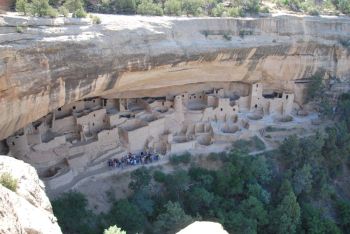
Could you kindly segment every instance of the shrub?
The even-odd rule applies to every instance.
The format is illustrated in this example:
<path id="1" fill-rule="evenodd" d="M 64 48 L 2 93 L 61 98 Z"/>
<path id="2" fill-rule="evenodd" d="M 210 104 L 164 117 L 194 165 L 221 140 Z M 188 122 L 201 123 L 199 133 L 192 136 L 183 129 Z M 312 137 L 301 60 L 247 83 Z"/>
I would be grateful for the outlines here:
<path id="1" fill-rule="evenodd" d="M 165 14 L 170 15 L 174 15 L 178 16 L 181 15 L 181 1 L 179 0 L 169 0 L 165 2 L 164 6 L 164 10 Z"/>
<path id="2" fill-rule="evenodd" d="M 62 16 L 67 17 L 69 15 L 69 11 L 68 10 L 65 6 L 62 6 L 58 8 L 58 10 L 59 14 L 64 15 Z"/>
<path id="3" fill-rule="evenodd" d="M 323 76 L 321 72 L 317 72 L 312 76 L 310 78 L 310 83 L 308 83 L 307 88 L 307 95 L 306 97 L 307 101 L 311 101 L 317 99 L 322 96 L 324 88 L 323 81 L 322 83 L 323 77 Z"/>
<path id="4" fill-rule="evenodd" d="M 177 165 L 181 163 L 186 164 L 190 163 L 191 159 L 191 155 L 188 153 L 184 153 L 186 154 L 179 155 L 175 155 L 171 156 L 169 160 L 172 165 Z"/>
<path id="5" fill-rule="evenodd" d="M 25 15 L 27 15 L 27 14 L 29 10 L 29 5 L 27 1 L 28 0 L 17 0 L 16 3 L 16 10 L 17 12 L 21 12 Z"/>
<path id="6" fill-rule="evenodd" d="M 317 8 L 313 8 L 308 10 L 308 14 L 314 16 L 318 16 L 320 14 Z"/>
<path id="7" fill-rule="evenodd" d="M 287 129 L 286 128 L 282 128 L 278 127 L 269 126 L 265 128 L 266 132 L 273 132 L 282 131 L 286 131 Z"/>
<path id="8" fill-rule="evenodd" d="M 56 18 L 58 15 L 58 11 L 55 9 L 51 7 L 50 6 L 47 10 L 47 16 L 51 17 L 52 18 Z"/>
<path id="9" fill-rule="evenodd" d="M 227 34 L 229 33 L 224 33 L 223 36 L 223 38 L 229 41 L 233 38 L 229 35 Z"/>
<path id="10" fill-rule="evenodd" d="M 24 31 L 23 27 L 18 25 L 16 27 L 16 32 L 19 33 L 23 33 Z"/>
<path id="11" fill-rule="evenodd" d="M 252 146 L 252 142 L 248 140 L 241 139 L 239 140 L 238 140 L 233 143 L 233 147 L 239 149 L 239 150 L 248 151 L 250 150 Z"/>
<path id="12" fill-rule="evenodd" d="M 163 15 L 163 11 L 160 5 L 158 4 L 153 3 L 151 0 L 142 0 L 140 4 L 137 7 L 137 13 L 143 15 L 159 15 L 159 16 Z"/>
<path id="13" fill-rule="evenodd" d="M 30 11 L 33 16 L 43 17 L 44 16 L 56 17 L 57 15 L 57 11 L 50 6 L 48 2 L 48 0 L 33 0 L 31 4 L 30 5 Z"/>
<path id="14" fill-rule="evenodd" d="M 92 16 L 92 23 L 95 24 L 101 24 L 101 20 L 100 17 L 96 16 Z"/>
<path id="15" fill-rule="evenodd" d="M 161 183 L 165 182 L 166 178 L 166 174 L 161 171 L 157 170 L 155 172 L 154 170 L 153 176 L 154 180 Z"/>
<path id="16" fill-rule="evenodd" d="M 66 8 L 71 12 L 73 13 L 79 10 L 83 9 L 83 2 L 80 0 L 67 0 L 66 2 L 65 0 L 64 7 Z"/>
<path id="17" fill-rule="evenodd" d="M 350 1 L 348 0 L 339 0 L 338 4 L 337 5 L 338 9 L 343 13 L 346 14 L 350 14 Z"/>
<path id="18" fill-rule="evenodd" d="M 127 14 L 135 14 L 137 9 L 137 7 L 136 0 L 102 0 L 102 7 L 104 7 L 104 10 L 101 12 L 108 13 Z M 140 3 L 141 1 L 142 0 L 137 0 L 137 3 Z"/>
<path id="19" fill-rule="evenodd" d="M 285 1 L 285 5 L 287 5 L 291 10 L 295 11 L 299 11 L 301 7 L 301 3 L 300 0 L 285 0 L 284 3 Z"/>
<path id="20" fill-rule="evenodd" d="M 144 215 L 139 208 L 139 207 L 131 203 L 126 199 L 123 199 L 118 201 L 114 203 L 109 213 L 105 216 L 107 223 L 109 223 L 116 224 L 126 231 L 128 233 L 141 233 L 144 227 L 146 220 L 145 216 Z"/>
<path id="21" fill-rule="evenodd" d="M 0 184 L 8 189 L 9 189 L 14 192 L 16 192 L 17 188 L 18 181 L 16 180 L 18 179 L 13 178 L 11 174 L 7 172 L 3 173 L 0 177 Z"/>
<path id="22" fill-rule="evenodd" d="M 244 10 L 243 12 L 242 8 L 236 7 L 232 7 L 227 10 L 227 15 L 233 17 L 240 17 L 238 16 L 243 17 L 244 15 Z"/>
<path id="23" fill-rule="evenodd" d="M 220 159 L 220 155 L 216 153 L 210 153 L 207 158 L 208 161 L 218 161 Z"/>
<path id="24" fill-rule="evenodd" d="M 72 17 L 73 16 L 75 18 L 85 18 L 87 14 L 83 8 L 81 8 L 77 10 L 73 13 Z"/>
<path id="25" fill-rule="evenodd" d="M 242 39 L 243 38 L 247 35 L 251 35 L 254 33 L 250 30 L 246 30 L 242 29 L 239 31 L 239 35 Z"/>
<path id="26" fill-rule="evenodd" d="M 243 1 L 243 9 L 247 12 L 254 13 L 258 13 L 260 8 L 259 4 L 259 0 L 246 0 L 248 1 Z"/>
<path id="27" fill-rule="evenodd" d="M 188 15 L 198 16 L 199 15 L 202 13 L 202 9 L 201 9 L 203 2 L 202 0 L 184 0 L 182 5 L 183 9 L 182 10 Z"/>
<path id="28" fill-rule="evenodd" d="M 220 4 L 220 3 L 218 4 L 213 8 L 211 12 L 211 16 L 217 17 L 221 17 L 225 11 L 225 9 L 223 5 L 224 4 Z"/>
<path id="29" fill-rule="evenodd" d="M 207 30 L 203 30 L 205 31 L 201 31 L 201 35 L 202 34 L 207 38 L 210 34 L 211 33 Z"/>

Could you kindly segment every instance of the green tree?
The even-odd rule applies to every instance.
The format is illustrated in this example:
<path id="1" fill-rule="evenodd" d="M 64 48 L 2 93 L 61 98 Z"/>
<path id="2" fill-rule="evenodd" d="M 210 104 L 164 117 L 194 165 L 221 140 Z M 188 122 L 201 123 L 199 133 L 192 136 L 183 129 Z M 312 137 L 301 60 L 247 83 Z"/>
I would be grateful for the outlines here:
<path id="1" fill-rule="evenodd" d="M 107 229 L 105 229 L 103 234 L 126 234 L 125 230 L 124 232 L 121 228 L 119 228 L 115 225 L 113 226 L 111 226 Z"/>
<path id="2" fill-rule="evenodd" d="M 243 6 L 244 11 L 247 12 L 254 13 L 258 13 L 260 8 L 260 4 L 259 6 L 260 1 L 258 0 L 243 0 L 241 1 L 240 1 L 242 6 Z"/>
<path id="3" fill-rule="evenodd" d="M 262 226 L 268 224 L 269 221 L 268 218 L 267 210 L 265 209 L 264 204 L 255 197 L 250 195 L 247 199 L 243 200 L 240 206 L 240 209 L 244 215 L 250 219 L 254 219 L 257 224 L 258 225 Z"/>
<path id="4" fill-rule="evenodd" d="M 202 168 L 198 167 L 191 167 L 188 173 L 191 178 L 196 184 L 197 185 L 202 187 L 209 191 L 210 190 L 212 190 L 213 186 L 215 172 Z"/>
<path id="5" fill-rule="evenodd" d="M 252 173 L 252 177 L 256 179 L 257 181 L 261 183 L 265 183 L 269 181 L 271 178 L 271 172 L 268 164 L 264 155 L 261 156 L 253 157 L 251 163 L 247 164 L 250 166 Z"/>
<path id="6" fill-rule="evenodd" d="M 126 199 L 123 199 L 118 201 L 114 204 L 113 205 L 110 211 L 106 216 L 105 218 L 105 222 L 109 225 L 117 224 L 117 226 L 122 228 L 122 229 L 126 230 L 127 233 L 133 233 L 142 232 L 145 224 L 146 223 L 146 219 L 142 212 L 141 212 L 137 206 L 131 203 Z"/>
<path id="7" fill-rule="evenodd" d="M 323 78 L 321 72 L 319 72 L 310 77 L 310 81 L 307 86 L 307 92 L 306 90 L 307 96 L 307 101 L 312 101 L 316 99 L 317 98 L 321 97 L 322 94 L 324 89 L 323 80 Z"/>
<path id="8" fill-rule="evenodd" d="M 69 12 L 73 13 L 72 16 L 78 18 L 82 18 L 86 17 L 87 14 L 85 10 L 84 9 L 84 5 L 82 1 L 83 0 L 68 0 L 64 3 L 64 7 L 68 9 L 69 11 Z"/>
<path id="9" fill-rule="evenodd" d="M 58 12 L 65 17 L 67 17 L 69 14 L 69 12 L 67 8 L 63 6 L 61 6 L 58 8 Z"/>
<path id="10" fill-rule="evenodd" d="M 334 222 L 323 217 L 323 212 L 319 209 L 315 208 L 311 205 L 309 204 L 305 204 L 302 208 L 302 226 L 306 233 L 315 234 L 340 234 L 341 232 L 340 230 Z"/>
<path id="11" fill-rule="evenodd" d="M 300 158 L 302 155 L 301 149 L 299 145 L 299 140 L 297 136 L 296 135 L 292 135 L 292 136 L 287 137 L 282 143 L 279 148 L 280 154 L 283 161 L 283 163 L 287 169 L 292 168 L 299 164 L 300 160 Z"/>
<path id="12" fill-rule="evenodd" d="M 225 12 L 225 8 L 223 4 L 220 3 L 216 5 L 211 11 L 211 16 L 217 17 L 221 17 L 224 13 Z"/>
<path id="13" fill-rule="evenodd" d="M 214 195 L 214 194 L 209 192 L 205 189 L 201 187 L 196 187 L 192 189 L 188 192 L 187 200 L 186 198 L 185 203 L 188 205 L 185 207 L 188 207 L 192 214 L 196 215 L 197 213 L 202 214 L 206 214 L 210 208 L 215 196 Z"/>
<path id="14" fill-rule="evenodd" d="M 29 2 L 28 4 L 27 0 L 16 0 L 16 11 L 19 12 L 23 13 L 24 15 L 28 15 L 27 14 L 29 11 Z"/>
<path id="15" fill-rule="evenodd" d="M 279 202 L 281 202 L 283 198 L 289 194 L 289 193 L 293 192 L 293 189 L 291 184 L 289 180 L 288 179 L 284 179 L 286 180 L 283 180 L 280 187 L 278 191 L 277 198 L 276 200 Z"/>
<path id="16" fill-rule="evenodd" d="M 269 192 L 263 188 L 260 184 L 256 183 L 252 184 L 248 184 L 248 188 L 247 195 L 256 197 L 258 200 L 266 204 L 269 204 L 270 202 L 270 197 L 271 197 Z"/>
<path id="17" fill-rule="evenodd" d="M 176 200 L 179 201 L 183 198 L 184 192 L 188 190 L 189 188 L 190 178 L 185 170 L 179 170 L 172 174 L 173 175 L 168 175 L 166 179 L 165 185 L 167 192 L 168 197 L 172 200 Z"/>
<path id="18" fill-rule="evenodd" d="M 80 0 L 69 0 L 65 1 L 64 5 L 70 12 L 74 12 L 78 10 L 79 9 L 83 8 L 83 2 Z"/>
<path id="19" fill-rule="evenodd" d="M 129 184 L 129 188 L 133 190 L 135 192 L 139 190 L 141 190 L 148 187 L 152 178 L 149 170 L 145 167 L 142 167 L 136 170 L 131 173 L 131 181 Z"/>
<path id="20" fill-rule="evenodd" d="M 48 0 L 32 0 L 32 1 L 29 7 L 30 11 L 33 16 L 43 17 L 44 16 L 56 17 L 58 13 L 57 12 L 57 11 L 50 6 L 48 2 Z"/>
<path id="21" fill-rule="evenodd" d="M 165 206 L 165 211 L 159 215 L 154 223 L 154 233 L 175 233 L 181 229 L 194 221 L 192 217 L 186 214 L 182 208 L 181 208 L 180 204 L 176 202 L 174 203 L 169 201 Z"/>
<path id="22" fill-rule="evenodd" d="M 346 201 L 338 201 L 337 204 L 337 214 L 339 221 L 340 226 L 345 230 L 349 231 L 350 229 L 350 202 Z"/>
<path id="23" fill-rule="evenodd" d="M 152 0 L 141 0 L 140 4 L 137 7 L 137 13 L 143 15 L 156 15 L 160 16 L 163 15 L 163 11 L 162 7 L 158 4 L 152 2 Z"/>
<path id="24" fill-rule="evenodd" d="M 340 11 L 345 14 L 350 14 L 350 4 L 349 0 L 339 0 L 339 1 L 338 5 L 337 5 Z"/>
<path id="25" fill-rule="evenodd" d="M 174 15 L 178 16 L 181 15 L 181 0 L 167 0 L 164 4 L 164 13 L 168 15 Z"/>
<path id="26" fill-rule="evenodd" d="M 345 121 L 345 122 L 347 126 L 347 130 L 350 130 L 350 94 L 348 93 L 344 94 L 342 94 L 339 99 L 337 105 L 337 115 L 341 121 Z"/>
<path id="27" fill-rule="evenodd" d="M 257 221 L 253 219 L 250 219 L 244 216 L 245 215 L 241 212 L 233 211 L 229 211 L 223 215 L 220 221 L 220 222 L 224 224 L 225 229 L 231 233 L 257 234 Z"/>
<path id="28" fill-rule="evenodd" d="M 199 15 L 202 13 L 202 8 L 203 1 L 201 0 L 184 0 L 182 4 L 182 8 L 183 12 L 184 12 L 188 15 L 198 16 Z"/>
<path id="29" fill-rule="evenodd" d="M 58 223 L 64 233 L 85 233 L 83 234 L 95 233 L 97 232 L 96 227 L 96 217 L 93 212 L 87 209 L 87 201 L 84 195 L 80 193 L 76 192 L 69 192 L 62 195 L 57 199 L 52 202 L 53 211 L 56 217 L 57 217 Z"/>
<path id="30" fill-rule="evenodd" d="M 296 197 L 293 191 L 290 191 L 288 194 L 283 197 L 282 201 L 278 204 L 277 208 L 273 211 L 272 220 L 272 228 L 274 233 L 281 234 L 289 233 L 291 234 L 296 233 L 297 228 L 300 223 L 300 207 L 296 199 Z"/>
<path id="31" fill-rule="evenodd" d="M 148 189 L 144 188 L 144 189 L 139 190 L 135 193 L 134 194 L 131 199 L 132 203 L 136 205 L 140 210 L 143 213 L 148 216 L 150 216 L 153 214 L 155 205 L 155 202 L 152 200 L 150 192 Z"/>
<path id="32" fill-rule="evenodd" d="M 129 14 L 134 14 L 136 13 L 137 5 L 135 0 L 103 0 L 102 2 L 108 9 L 107 13 Z M 140 1 L 138 0 L 137 2 L 139 3 Z"/>
<path id="33" fill-rule="evenodd" d="M 310 192 L 312 188 L 313 178 L 311 171 L 311 167 L 309 164 L 305 164 L 302 168 L 297 169 L 294 173 L 293 178 L 293 185 L 295 193 L 298 195 L 303 192 L 305 193 L 309 193 Z"/>

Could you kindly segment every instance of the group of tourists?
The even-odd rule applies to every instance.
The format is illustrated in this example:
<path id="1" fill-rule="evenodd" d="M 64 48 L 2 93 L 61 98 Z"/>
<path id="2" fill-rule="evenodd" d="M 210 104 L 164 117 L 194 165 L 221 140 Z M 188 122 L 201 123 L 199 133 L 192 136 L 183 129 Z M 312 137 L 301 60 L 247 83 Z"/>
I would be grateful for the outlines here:
<path id="1" fill-rule="evenodd" d="M 139 154 L 135 154 L 127 153 L 129 154 L 124 156 L 120 159 L 109 159 L 108 161 L 108 165 L 109 167 L 120 168 L 124 168 L 125 166 L 140 165 L 151 163 L 159 160 L 159 155 L 155 153 L 145 152 L 147 153 L 142 152 Z"/>

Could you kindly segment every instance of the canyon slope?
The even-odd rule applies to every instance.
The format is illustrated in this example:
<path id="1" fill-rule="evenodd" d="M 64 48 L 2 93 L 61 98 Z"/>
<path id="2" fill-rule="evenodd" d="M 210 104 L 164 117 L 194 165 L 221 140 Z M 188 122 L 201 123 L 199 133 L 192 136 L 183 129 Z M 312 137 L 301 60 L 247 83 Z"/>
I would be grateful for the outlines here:
<path id="1" fill-rule="evenodd" d="M 200 84 L 204 86 L 211 83 L 236 81 L 245 83 L 262 82 L 267 87 L 292 91 L 296 93 L 296 102 L 302 102 L 303 90 L 298 84 L 317 72 L 321 72 L 325 78 L 334 79 L 341 83 L 348 83 L 350 76 L 350 49 L 348 45 L 350 38 L 350 19 L 346 17 L 317 17 L 282 15 L 275 15 L 257 18 L 185 18 L 100 15 L 102 23 L 98 25 L 91 24 L 89 19 L 82 20 L 65 18 L 47 19 L 39 19 L 18 16 L 12 12 L 0 16 L 0 139 L 4 139 L 19 129 L 64 105 L 84 98 L 97 96 L 118 98 L 168 95 L 176 93 Z"/>

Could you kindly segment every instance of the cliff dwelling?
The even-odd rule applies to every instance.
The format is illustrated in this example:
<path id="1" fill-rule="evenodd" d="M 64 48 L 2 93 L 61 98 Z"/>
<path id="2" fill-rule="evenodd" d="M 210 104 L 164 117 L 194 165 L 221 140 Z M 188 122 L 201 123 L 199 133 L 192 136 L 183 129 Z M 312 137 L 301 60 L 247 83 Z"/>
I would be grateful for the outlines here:
<path id="1" fill-rule="evenodd" d="M 208 5 L 205 0 L 199 9 L 193 1 L 181 0 L 150 1 L 142 0 L 135 2 L 135 15 L 118 15 L 116 1 L 82 1 L 82 8 L 95 6 L 86 18 L 75 18 L 85 9 L 67 9 L 79 1 L 17 0 L 16 12 L 0 12 L 0 201 L 0 233 L 143 233 L 176 233 L 181 226 L 199 219 L 219 222 L 230 233 L 311 233 L 316 230 L 326 233 L 346 233 L 350 226 L 350 128 L 350 7 L 347 15 L 330 15 L 330 3 L 339 14 L 339 6 L 350 1 L 316 1 L 313 8 L 308 0 L 300 0 L 300 8 L 294 15 L 290 11 L 294 2 L 285 13 L 280 5 L 289 1 L 215 1 Z M 141 16 L 138 11 L 172 8 L 176 5 L 182 9 L 165 16 Z M 187 15 L 187 4 L 212 15 Z M 37 5 L 49 7 L 46 11 L 60 15 L 43 16 L 41 12 L 32 15 Z M 325 8 L 324 14 L 314 15 L 321 5 Z M 306 7 L 310 7 L 312 16 L 305 16 Z M 262 12 L 252 15 L 251 7 Z M 273 12 L 266 12 L 271 5 Z"/>
<path id="2" fill-rule="evenodd" d="M 313 118 L 300 114 L 299 106 L 295 101 L 295 94 L 288 90 L 270 90 L 261 83 L 252 83 L 232 82 L 223 87 L 216 88 L 209 85 L 206 89 L 193 92 L 186 91 L 171 95 L 155 97 L 122 98 L 100 97 L 88 98 L 62 106 L 47 115 L 18 131 L 6 140 L 11 155 L 27 162 L 36 167 L 39 174 L 46 183 L 49 189 L 53 190 L 70 183 L 77 176 L 82 173 L 105 169 L 109 160 L 119 160 L 127 154 L 140 155 L 152 153 L 161 156 L 179 154 L 187 151 L 210 150 L 208 147 L 236 141 L 240 139 L 249 139 L 255 135 L 262 136 L 267 126 L 294 126 L 301 123 L 310 124 Z"/>

